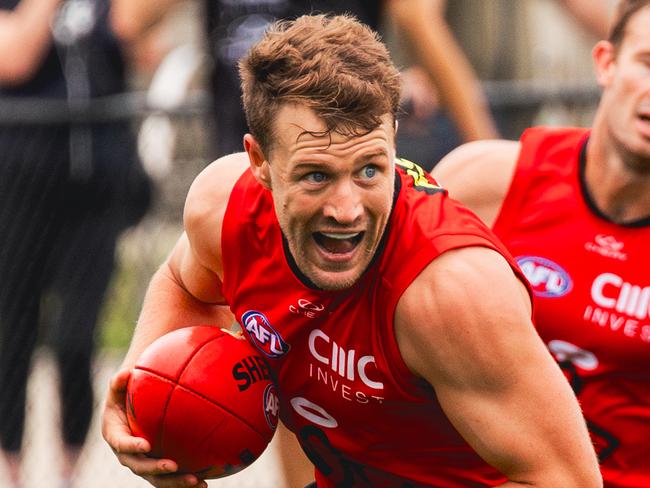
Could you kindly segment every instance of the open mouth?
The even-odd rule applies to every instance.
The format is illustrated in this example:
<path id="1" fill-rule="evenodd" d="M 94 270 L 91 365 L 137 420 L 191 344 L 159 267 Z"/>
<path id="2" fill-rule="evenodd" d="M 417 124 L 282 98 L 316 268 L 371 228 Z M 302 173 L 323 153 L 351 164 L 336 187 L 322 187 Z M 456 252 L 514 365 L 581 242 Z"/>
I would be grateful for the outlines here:
<path id="1" fill-rule="evenodd" d="M 316 232 L 313 235 L 314 240 L 319 247 L 326 252 L 332 254 L 346 254 L 354 251 L 364 236 L 364 232 L 346 233 L 338 233 Z"/>

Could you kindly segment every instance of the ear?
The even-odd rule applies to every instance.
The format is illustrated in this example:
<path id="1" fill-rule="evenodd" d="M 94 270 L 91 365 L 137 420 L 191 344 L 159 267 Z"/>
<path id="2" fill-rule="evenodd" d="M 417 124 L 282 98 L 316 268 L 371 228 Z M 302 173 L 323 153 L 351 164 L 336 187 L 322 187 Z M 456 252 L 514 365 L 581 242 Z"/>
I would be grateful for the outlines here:
<path id="1" fill-rule="evenodd" d="M 270 167 L 269 163 L 265 157 L 259 144 L 251 134 L 246 134 L 243 141 L 244 147 L 248 155 L 251 170 L 257 181 L 265 188 L 271 190 L 271 186 Z"/>
<path id="2" fill-rule="evenodd" d="M 599 85 L 604 88 L 610 85 L 616 65 L 616 55 L 615 48 L 609 41 L 601 40 L 596 44 L 592 50 L 592 58 L 593 58 L 596 71 L 596 77 Z"/>

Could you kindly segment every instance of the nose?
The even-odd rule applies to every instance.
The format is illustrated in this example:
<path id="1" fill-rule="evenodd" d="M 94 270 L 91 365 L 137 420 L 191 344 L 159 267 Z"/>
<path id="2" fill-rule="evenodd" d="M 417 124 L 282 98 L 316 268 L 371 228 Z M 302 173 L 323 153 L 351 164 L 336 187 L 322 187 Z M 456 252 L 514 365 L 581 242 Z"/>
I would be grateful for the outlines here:
<path id="1" fill-rule="evenodd" d="M 335 220 L 338 224 L 345 225 L 353 225 L 360 219 L 363 213 L 363 207 L 360 194 L 361 190 L 353 182 L 347 181 L 340 181 L 333 189 L 333 191 L 323 208 L 324 216 Z"/>

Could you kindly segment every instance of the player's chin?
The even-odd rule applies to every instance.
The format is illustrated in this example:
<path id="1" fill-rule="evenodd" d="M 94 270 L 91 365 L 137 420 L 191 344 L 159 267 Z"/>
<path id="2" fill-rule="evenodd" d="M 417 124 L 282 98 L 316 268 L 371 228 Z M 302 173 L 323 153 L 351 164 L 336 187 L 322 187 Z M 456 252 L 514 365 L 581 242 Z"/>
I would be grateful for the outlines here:
<path id="1" fill-rule="evenodd" d="M 343 252 L 333 252 L 319 245 L 312 239 L 304 248 L 305 252 L 299 255 L 303 262 L 298 261 L 298 266 L 309 279 L 318 287 L 325 290 L 339 290 L 349 288 L 357 282 L 367 266 L 370 259 L 365 251 L 366 247 L 362 239 L 357 245 Z"/>
<path id="2" fill-rule="evenodd" d="M 346 289 L 352 287 L 360 278 L 365 267 L 361 264 L 342 266 L 340 262 L 333 265 L 327 262 L 327 265 L 315 266 L 310 266 L 310 270 L 306 275 L 316 286 L 324 290 L 329 290 L 334 291 Z"/>

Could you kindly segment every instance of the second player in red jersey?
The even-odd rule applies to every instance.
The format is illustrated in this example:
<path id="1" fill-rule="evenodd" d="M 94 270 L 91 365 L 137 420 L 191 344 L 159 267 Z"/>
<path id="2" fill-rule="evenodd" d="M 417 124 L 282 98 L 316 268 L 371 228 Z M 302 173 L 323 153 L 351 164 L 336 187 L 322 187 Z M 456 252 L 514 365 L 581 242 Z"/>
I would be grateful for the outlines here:
<path id="1" fill-rule="evenodd" d="M 534 289 L 536 323 L 539 333 L 565 373 L 579 399 L 597 452 L 607 488 L 638 488 L 650 486 L 650 347 L 650 269 L 647 264 L 647 244 L 650 240 L 650 79 L 648 65 L 650 53 L 650 1 L 623 1 L 610 41 L 601 41 L 593 51 L 604 92 L 592 130 L 535 128 L 525 132 L 520 142 L 490 141 L 465 146 L 452 153 L 434 171 L 450 192 L 477 212 L 494 230 L 515 257 Z"/>
<path id="2" fill-rule="evenodd" d="M 650 451 L 650 271 L 642 264 L 650 237 L 650 218 L 635 219 L 624 225 L 617 224 L 602 214 L 583 190 L 585 161 L 589 132 L 583 129 L 553 130 L 529 130 L 523 137 L 520 156 L 510 190 L 494 224 L 494 230 L 509 247 L 531 283 L 537 298 L 536 321 L 540 334 L 565 372 L 581 403 L 606 478 L 615 486 L 637 487 L 650 485 L 650 467 L 644 460 Z"/>

